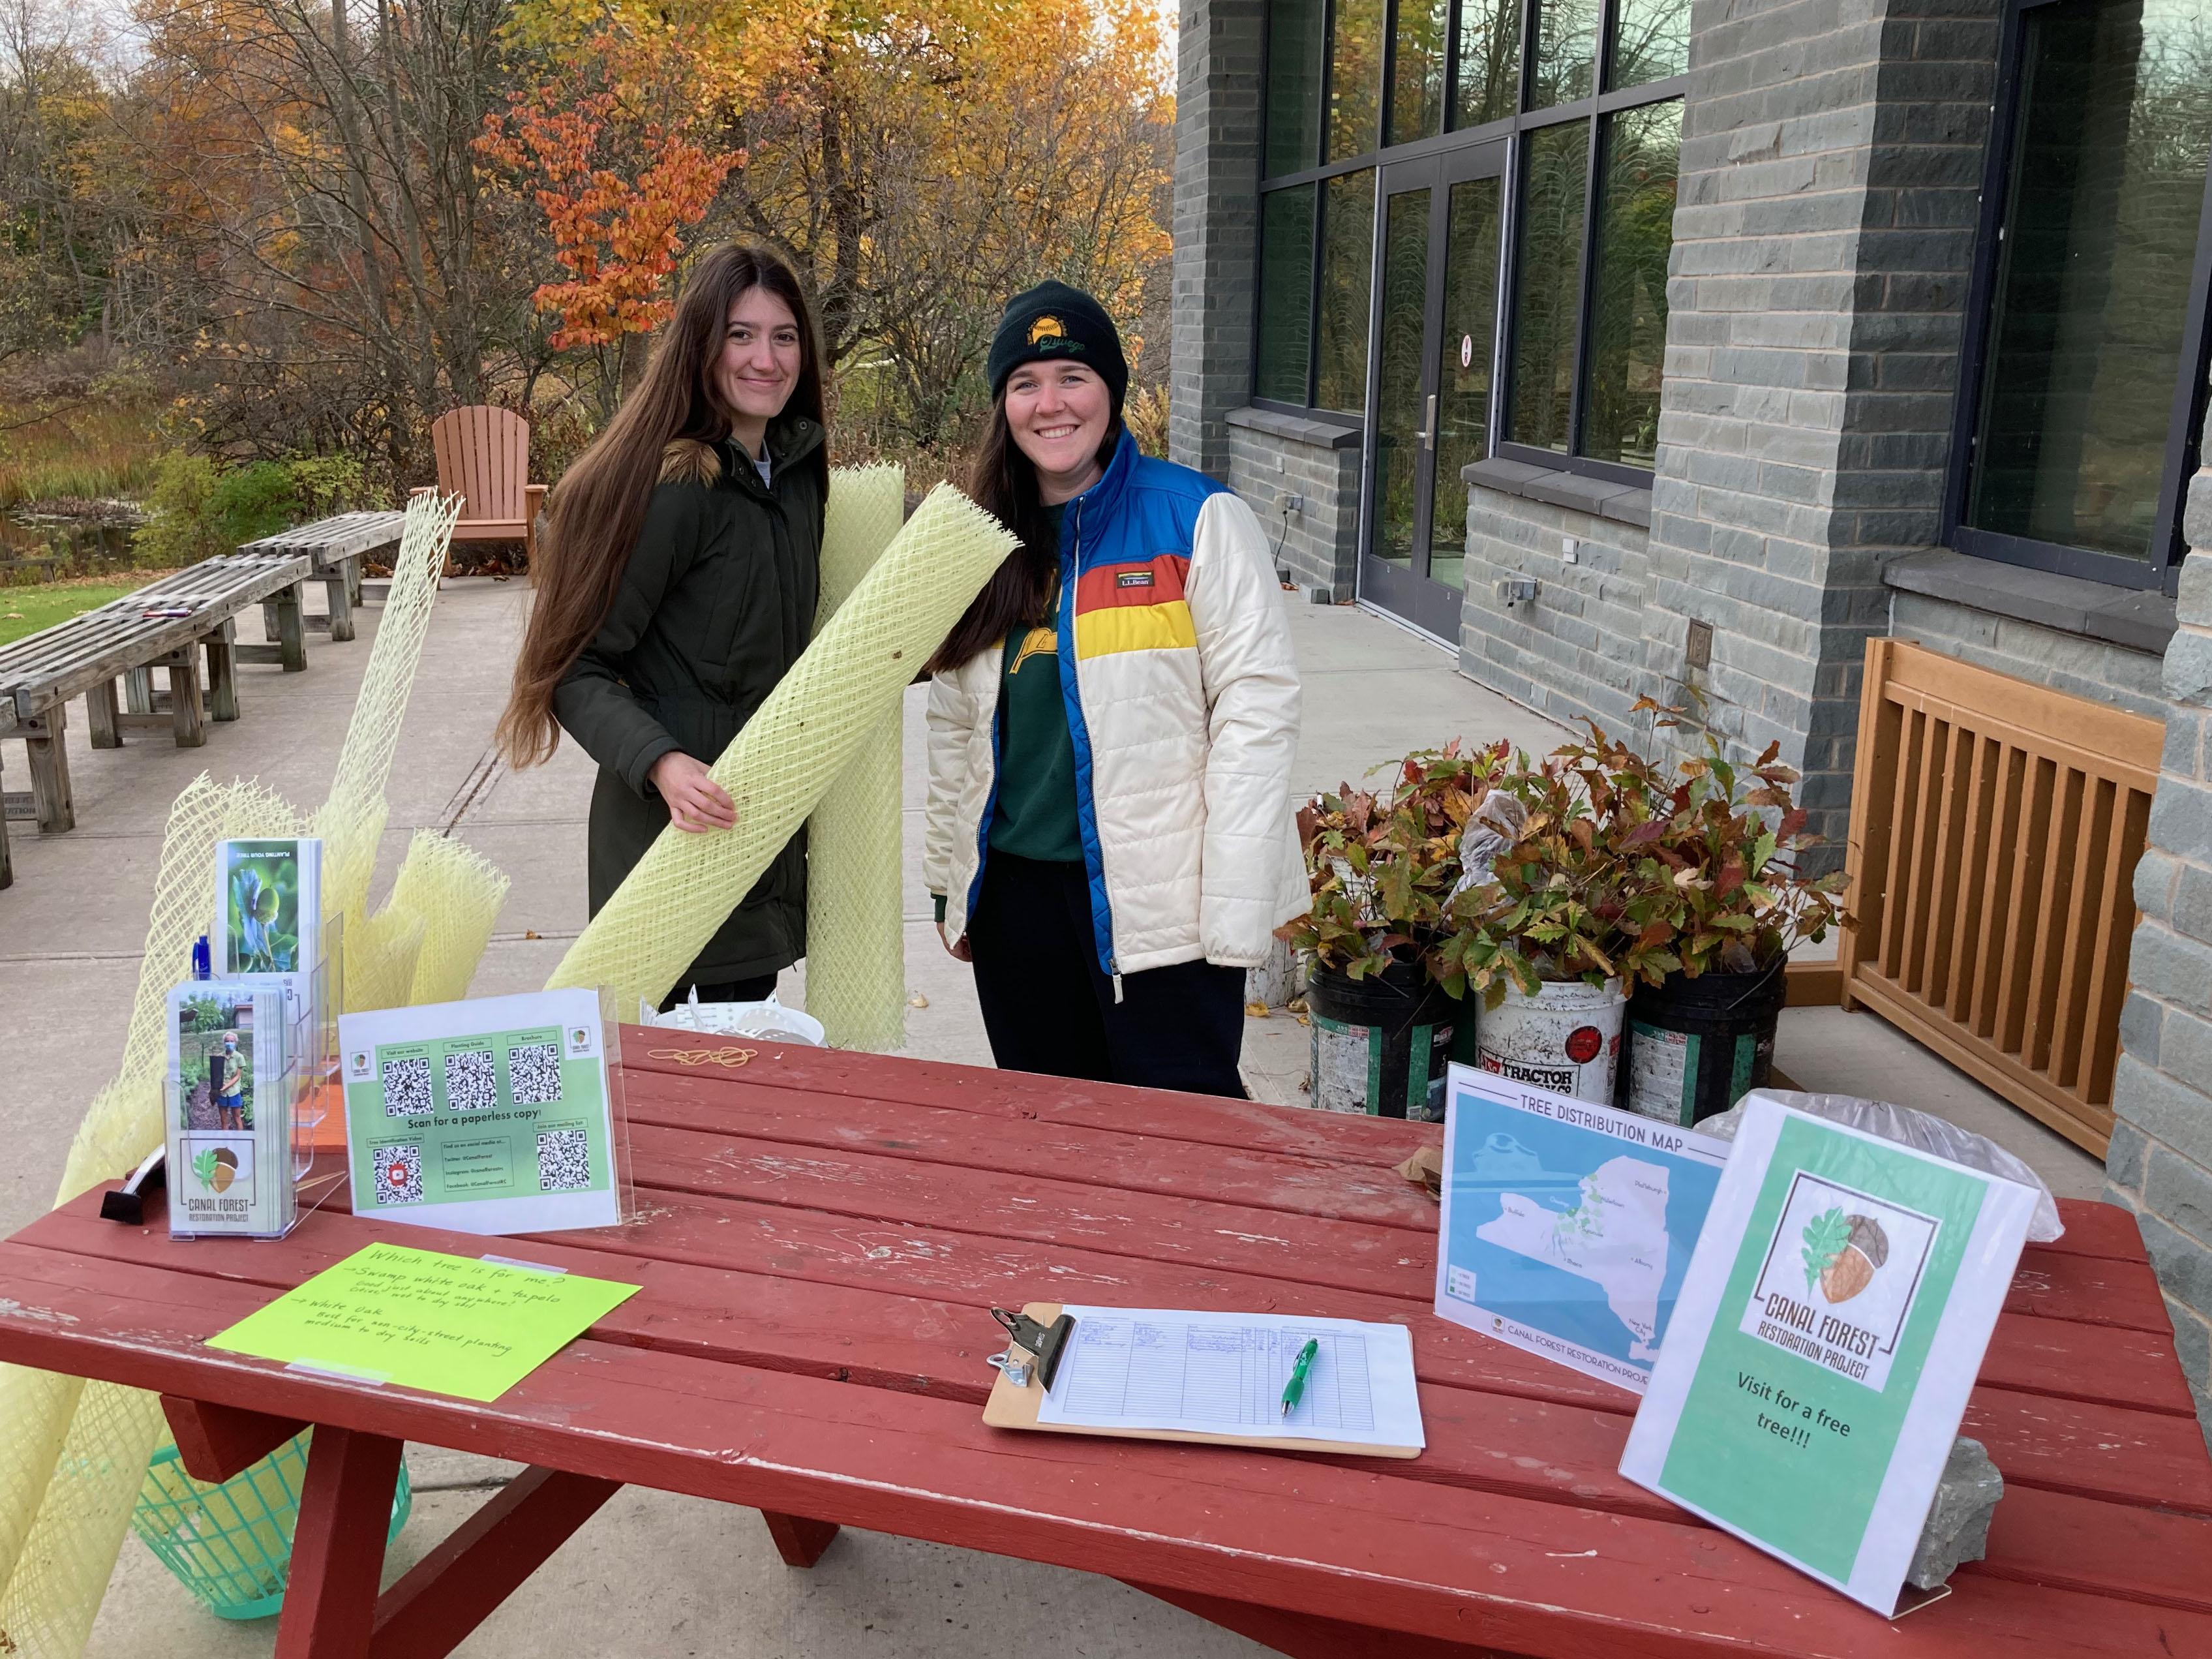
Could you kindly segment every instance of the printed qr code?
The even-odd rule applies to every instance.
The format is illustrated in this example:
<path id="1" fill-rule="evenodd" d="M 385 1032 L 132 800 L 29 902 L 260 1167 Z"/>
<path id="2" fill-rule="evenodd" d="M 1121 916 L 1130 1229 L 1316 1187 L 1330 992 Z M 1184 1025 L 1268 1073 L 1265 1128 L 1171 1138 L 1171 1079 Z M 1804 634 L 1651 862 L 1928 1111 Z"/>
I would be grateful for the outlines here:
<path id="1" fill-rule="evenodd" d="M 544 1132 L 537 1136 L 541 1191 L 580 1191 L 590 1184 L 586 1132 L 580 1129 Z"/>
<path id="2" fill-rule="evenodd" d="M 434 1110 L 429 1060 L 426 1058 L 383 1060 L 380 1065 L 385 1108 L 388 1117 L 401 1118 L 426 1115 Z"/>
<path id="3" fill-rule="evenodd" d="M 379 1146 L 372 1149 L 374 1188 L 378 1202 L 386 1205 L 420 1203 L 423 1199 L 421 1153 L 418 1145 Z"/>
<path id="4" fill-rule="evenodd" d="M 539 1105 L 559 1103 L 562 1098 L 562 1079 L 559 1048 L 554 1042 L 517 1045 L 508 1050 L 509 1072 L 513 1102 L 515 1106 Z"/>
<path id="5" fill-rule="evenodd" d="M 489 1110 L 498 1105 L 494 1052 L 473 1049 L 448 1052 L 444 1058 L 444 1078 L 449 1109 L 456 1111 Z"/>

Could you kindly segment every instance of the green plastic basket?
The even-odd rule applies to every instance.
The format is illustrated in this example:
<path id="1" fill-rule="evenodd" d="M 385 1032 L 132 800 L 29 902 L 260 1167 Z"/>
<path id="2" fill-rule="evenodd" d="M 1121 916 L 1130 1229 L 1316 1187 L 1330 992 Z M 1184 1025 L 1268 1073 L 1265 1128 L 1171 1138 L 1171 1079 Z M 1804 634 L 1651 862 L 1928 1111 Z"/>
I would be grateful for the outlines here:
<path id="1" fill-rule="evenodd" d="M 219 1618 L 243 1620 L 274 1615 L 282 1607 L 312 1431 L 304 1432 L 239 1475 L 219 1484 L 203 1483 L 185 1473 L 174 1444 L 166 1444 L 155 1452 L 133 1513 L 132 1529 L 189 1591 Z M 387 1543 L 399 1534 L 411 1509 L 411 1489 L 404 1459 L 398 1474 Z"/>

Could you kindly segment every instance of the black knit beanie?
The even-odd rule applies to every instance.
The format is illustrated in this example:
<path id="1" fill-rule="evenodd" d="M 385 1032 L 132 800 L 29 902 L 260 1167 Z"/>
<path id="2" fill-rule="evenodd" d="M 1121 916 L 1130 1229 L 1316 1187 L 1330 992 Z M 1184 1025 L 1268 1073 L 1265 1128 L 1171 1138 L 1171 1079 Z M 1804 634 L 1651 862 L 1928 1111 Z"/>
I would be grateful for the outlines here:
<path id="1" fill-rule="evenodd" d="M 1118 416 L 1126 397 L 1129 374 L 1118 331 L 1105 310 L 1090 295 L 1057 281 L 1047 281 L 1010 300 L 988 354 L 988 372 L 992 394 L 995 399 L 1017 367 L 1036 360 L 1073 361 L 1092 369 L 1107 383 Z"/>

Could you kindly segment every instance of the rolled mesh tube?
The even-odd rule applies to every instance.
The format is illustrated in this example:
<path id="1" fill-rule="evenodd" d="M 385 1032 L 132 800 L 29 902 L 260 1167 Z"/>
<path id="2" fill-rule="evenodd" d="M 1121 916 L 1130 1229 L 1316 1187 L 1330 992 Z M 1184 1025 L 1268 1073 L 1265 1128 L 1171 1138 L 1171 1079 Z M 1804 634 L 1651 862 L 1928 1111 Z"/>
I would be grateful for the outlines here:
<path id="1" fill-rule="evenodd" d="M 894 538 L 892 544 L 713 766 L 712 775 L 736 803 L 737 824 L 724 832 L 665 830 L 570 949 L 549 981 L 547 988 L 592 987 L 613 993 L 623 1008 L 662 1000 L 898 701 L 906 687 L 1016 543 L 1002 526 L 949 485 L 939 485 Z"/>
<path id="2" fill-rule="evenodd" d="M 895 702 L 878 720 L 807 820 L 809 867 L 805 1008 L 822 1023 L 830 1046 L 884 1052 L 903 1046 L 905 995 L 902 904 L 902 707 Z M 827 509 L 821 566 L 821 595 L 815 629 L 817 635 L 888 548 L 903 521 L 905 479 L 902 466 L 890 465 L 835 471 Z"/>
<path id="3" fill-rule="evenodd" d="M 511 884 L 507 877 L 464 842 L 427 829 L 416 830 L 396 877 L 387 910 L 420 917 L 425 928 L 406 1001 L 413 1006 L 463 1000 L 490 937 Z"/>

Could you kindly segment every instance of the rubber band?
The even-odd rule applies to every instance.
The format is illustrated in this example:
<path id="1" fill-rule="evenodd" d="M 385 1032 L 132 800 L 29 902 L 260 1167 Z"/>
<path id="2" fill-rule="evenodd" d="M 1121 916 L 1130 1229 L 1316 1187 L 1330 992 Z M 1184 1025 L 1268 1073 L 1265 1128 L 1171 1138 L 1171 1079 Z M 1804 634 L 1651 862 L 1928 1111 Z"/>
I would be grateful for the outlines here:
<path id="1" fill-rule="evenodd" d="M 727 1048 L 718 1049 L 681 1050 L 678 1049 L 655 1049 L 646 1051 L 648 1058 L 671 1060 L 689 1066 L 712 1063 L 729 1069 L 743 1066 L 757 1054 L 757 1050 L 740 1048 Z"/>

